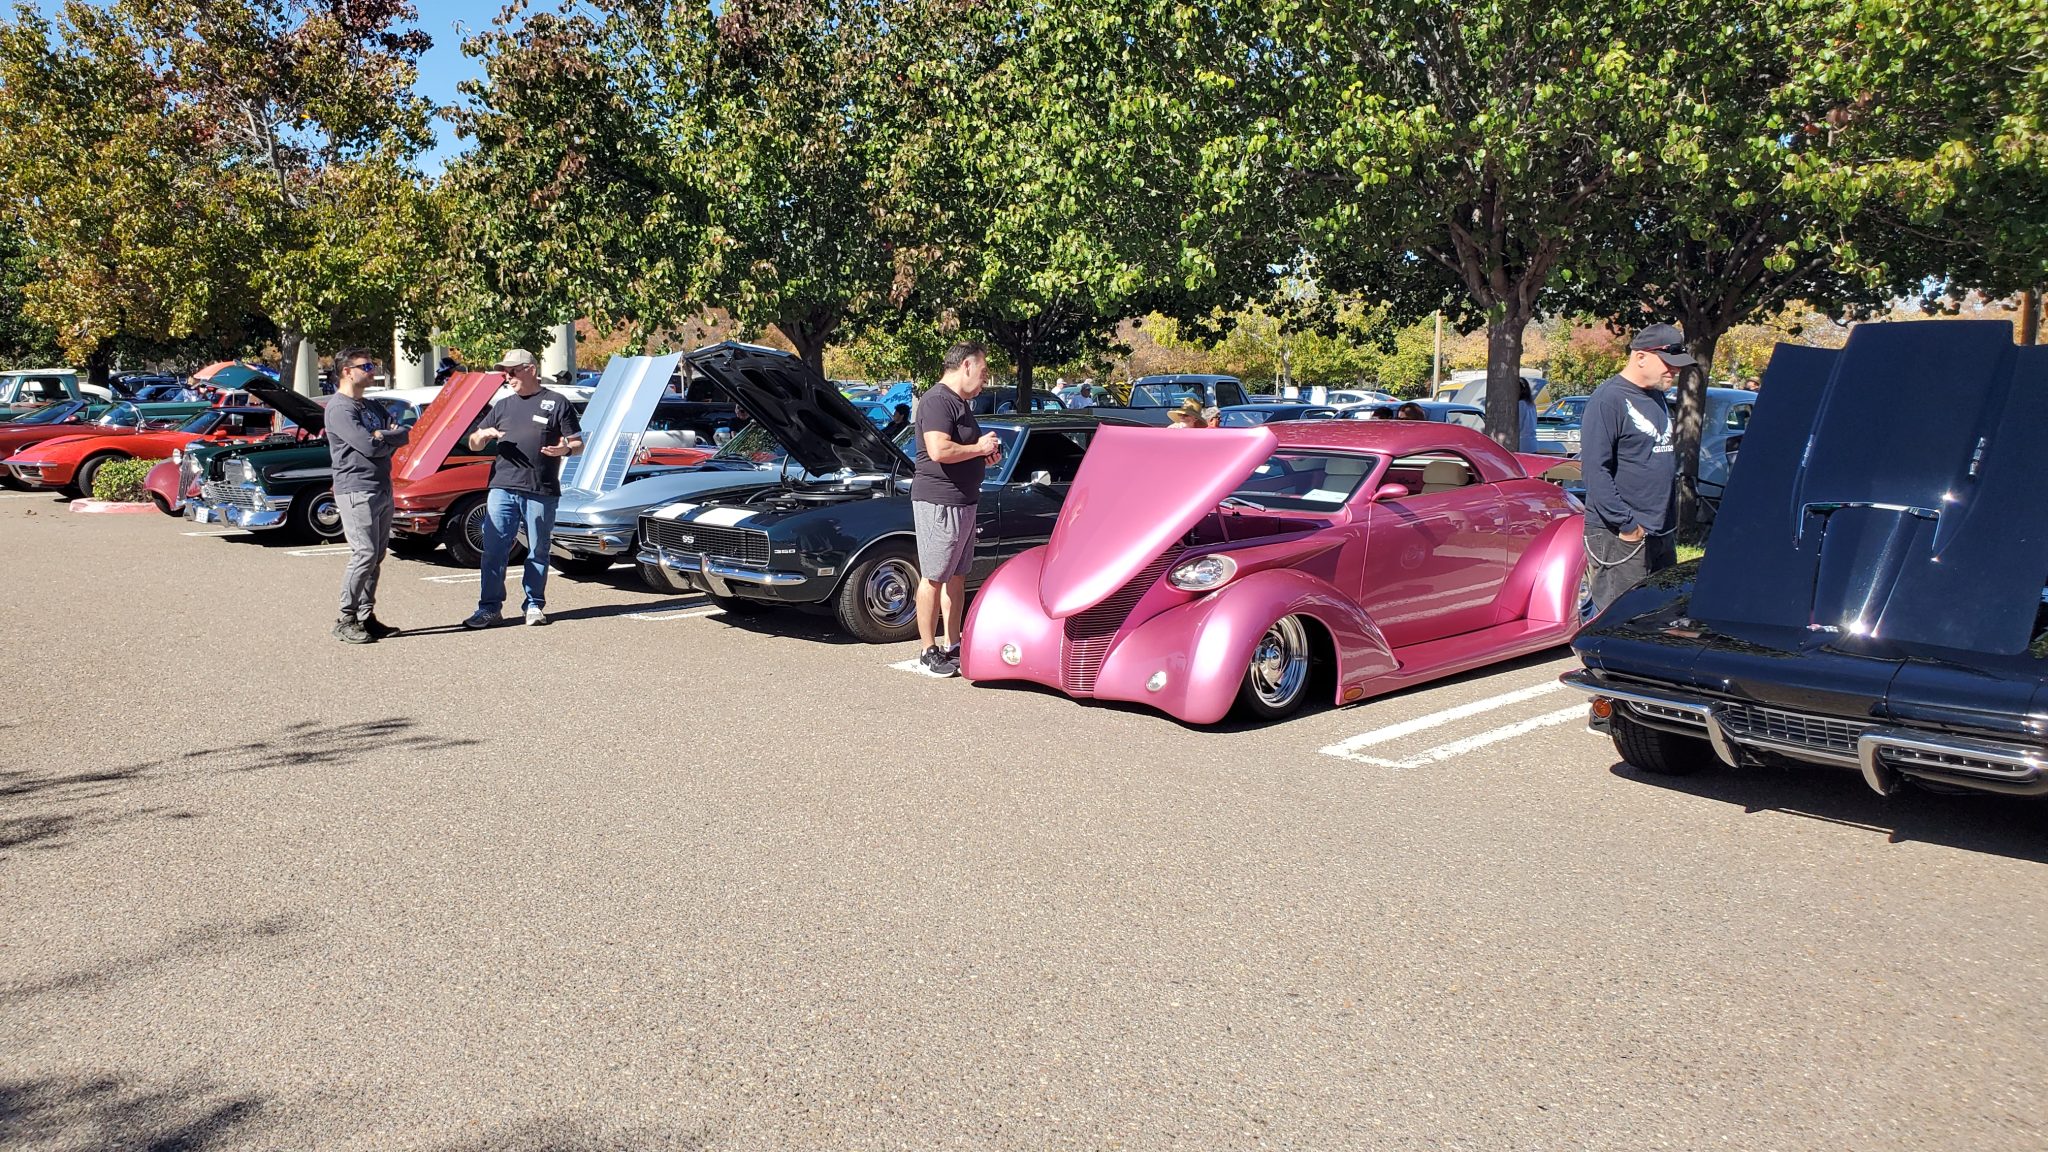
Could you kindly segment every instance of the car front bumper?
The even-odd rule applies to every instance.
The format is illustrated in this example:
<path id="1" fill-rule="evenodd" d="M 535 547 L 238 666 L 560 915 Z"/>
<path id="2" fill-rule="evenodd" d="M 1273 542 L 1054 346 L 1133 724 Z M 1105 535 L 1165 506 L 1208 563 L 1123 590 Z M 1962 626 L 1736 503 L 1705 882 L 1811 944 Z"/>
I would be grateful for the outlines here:
<path id="1" fill-rule="evenodd" d="M 1559 678 L 1566 686 L 1587 693 L 1595 702 L 1589 725 L 1596 731 L 1609 732 L 1614 709 L 1625 710 L 1632 723 L 1706 740 L 1725 764 L 1740 765 L 1745 752 L 1774 754 L 1805 762 L 1858 770 L 1872 790 L 1885 795 L 1896 791 L 1906 776 L 1972 789 L 2018 795 L 2048 794 L 2048 750 L 2005 739 L 1903 727 L 1869 720 L 1798 712 L 1662 686 L 1618 684 L 1588 669 L 1566 672 Z"/>
<path id="2" fill-rule="evenodd" d="M 271 529 L 283 525 L 288 518 L 292 501 L 290 497 L 273 497 L 262 489 L 244 484 L 231 484 L 216 481 L 203 484 L 199 496 L 186 500 L 185 511 L 187 518 L 202 524 L 213 524 L 255 530 Z"/>
<path id="3" fill-rule="evenodd" d="M 656 547 L 642 547 L 636 554 L 636 562 L 656 566 L 682 577 L 685 583 L 719 596 L 739 597 L 796 603 L 807 603 L 822 599 L 826 592 L 811 592 L 813 584 L 829 584 L 802 573 L 773 571 L 742 566 L 700 554 L 686 554 Z"/>
<path id="4" fill-rule="evenodd" d="M 551 534 L 552 545 L 558 549 L 576 554 L 624 557 L 634 553 L 637 531 L 633 524 L 611 526 L 589 525 L 562 525 L 558 523 Z"/>
<path id="5" fill-rule="evenodd" d="M 393 531 L 412 535 L 433 536 L 440 531 L 445 515 L 443 511 L 398 508 L 393 511 Z"/>

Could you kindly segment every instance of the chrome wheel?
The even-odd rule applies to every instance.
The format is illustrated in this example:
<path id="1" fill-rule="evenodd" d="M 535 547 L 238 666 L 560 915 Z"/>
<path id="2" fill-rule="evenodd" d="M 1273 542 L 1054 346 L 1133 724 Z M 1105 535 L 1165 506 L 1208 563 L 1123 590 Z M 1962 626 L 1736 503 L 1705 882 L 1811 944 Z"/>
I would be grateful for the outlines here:
<path id="1" fill-rule="evenodd" d="M 462 529 L 465 544 L 479 556 L 485 552 L 485 535 L 488 512 L 486 502 L 478 501 L 468 511 L 464 518 Z"/>
<path id="2" fill-rule="evenodd" d="M 1291 709 L 1300 699 L 1307 685 L 1310 663 L 1310 650 L 1306 630 L 1298 616 L 1290 615 L 1278 620 L 1266 630 L 1254 650 L 1247 673 L 1247 687 L 1263 711 L 1276 715 Z"/>
<path id="3" fill-rule="evenodd" d="M 342 519 L 337 500 L 330 491 L 315 497 L 309 509 L 309 521 L 315 534 L 326 539 L 337 538 L 343 534 Z"/>
<path id="4" fill-rule="evenodd" d="M 1577 590 L 1577 619 L 1582 628 L 1590 622 L 1595 614 L 1593 602 L 1593 571 L 1590 563 L 1583 567 Z"/>
<path id="5" fill-rule="evenodd" d="M 907 560 L 891 558 L 873 566 L 865 576 L 860 591 L 862 608 L 875 624 L 888 629 L 900 628 L 915 619 L 917 575 L 911 564 Z"/>

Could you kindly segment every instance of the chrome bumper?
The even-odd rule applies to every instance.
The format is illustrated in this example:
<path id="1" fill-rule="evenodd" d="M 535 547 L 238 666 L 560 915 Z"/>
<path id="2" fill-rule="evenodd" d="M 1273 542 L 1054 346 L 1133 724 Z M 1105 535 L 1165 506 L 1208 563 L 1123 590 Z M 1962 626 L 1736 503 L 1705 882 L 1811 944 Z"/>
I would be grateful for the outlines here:
<path id="1" fill-rule="evenodd" d="M 565 527 L 558 525 L 550 536 L 553 546 L 570 552 L 611 556 L 623 556 L 633 551 L 637 532 L 633 524 L 610 527 L 575 526 Z"/>
<path id="2" fill-rule="evenodd" d="M 635 557 L 639 563 L 656 565 L 666 570 L 696 577 L 713 595 L 729 595 L 728 583 L 743 583 L 761 586 L 780 587 L 801 585 L 808 582 L 809 577 L 796 573 L 779 573 L 741 567 L 715 561 L 702 554 L 677 554 L 655 547 L 641 548 Z"/>
<path id="3" fill-rule="evenodd" d="M 1804 761 L 1859 770 L 1869 788 L 1885 796 L 1897 791 L 1904 777 L 1918 777 L 1966 787 L 2018 794 L 2048 793 L 2048 751 L 2024 744 L 1914 730 L 1835 717 L 1812 717 L 1813 721 L 1857 728 L 1853 751 L 1825 748 L 1766 735 L 1730 722 L 1727 712 L 1738 704 L 1682 691 L 1602 684 L 1583 668 L 1559 676 L 1566 686 L 1625 707 L 1634 723 L 1707 739 L 1722 762 L 1738 766 L 1740 748 L 1766 751 Z M 1591 726 L 1606 732 L 1607 726 L 1596 718 Z"/>
<path id="4" fill-rule="evenodd" d="M 414 534 L 431 536 L 439 531 L 445 513 L 434 511 L 419 511 L 400 509 L 395 509 L 393 513 L 393 522 L 394 530 Z"/>
<path id="5" fill-rule="evenodd" d="M 199 524 L 216 524 L 253 530 L 276 528 L 284 524 L 288 515 L 288 509 L 253 509 L 230 505 L 202 504 L 189 501 L 186 506 L 186 516 Z"/>

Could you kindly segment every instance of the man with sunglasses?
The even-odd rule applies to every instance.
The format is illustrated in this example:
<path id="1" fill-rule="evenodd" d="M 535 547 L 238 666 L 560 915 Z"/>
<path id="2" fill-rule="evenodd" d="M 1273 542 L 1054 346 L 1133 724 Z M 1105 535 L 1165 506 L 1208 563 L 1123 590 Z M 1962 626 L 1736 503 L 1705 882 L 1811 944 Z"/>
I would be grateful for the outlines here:
<path id="1" fill-rule="evenodd" d="M 374 611 L 376 589 L 391 531 L 393 506 L 392 453 L 407 441 L 409 433 L 381 405 L 363 401 L 363 394 L 374 380 L 378 363 L 372 351 L 351 347 L 335 357 L 337 388 L 325 407 L 325 434 L 333 469 L 333 490 L 351 556 L 342 581 L 339 619 L 332 634 L 345 643 L 370 643 L 400 631 L 377 620 Z"/>
<path id="2" fill-rule="evenodd" d="M 1675 385 L 1680 370 L 1697 362 L 1685 350 L 1684 337 L 1676 327 L 1659 323 L 1643 328 L 1630 343 L 1628 357 L 1620 373 L 1604 381 L 1592 394 L 1581 420 L 1581 460 L 1586 506 L 1584 534 L 1593 609 L 1599 611 L 1640 580 L 1675 563 L 1676 491 L 1677 472 L 1671 417 L 1663 394 Z"/>

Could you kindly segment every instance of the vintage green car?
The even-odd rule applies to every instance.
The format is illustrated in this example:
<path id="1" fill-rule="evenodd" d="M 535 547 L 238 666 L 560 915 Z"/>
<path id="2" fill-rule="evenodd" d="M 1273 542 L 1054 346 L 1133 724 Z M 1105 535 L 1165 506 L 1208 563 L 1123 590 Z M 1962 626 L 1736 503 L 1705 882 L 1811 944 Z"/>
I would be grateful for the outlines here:
<path id="1" fill-rule="evenodd" d="M 115 398 L 109 389 L 80 382 L 76 371 L 66 368 L 0 371 L 0 422 L 12 421 L 48 404 L 67 399 L 85 400 L 98 404 L 111 403 Z"/>
<path id="2" fill-rule="evenodd" d="M 286 444 L 199 445 L 178 455 L 180 492 L 198 493 L 185 501 L 184 515 L 195 522 L 260 531 L 283 528 L 296 538 L 325 542 L 343 537 L 339 511 L 332 492 L 332 463 L 327 443 L 319 439 Z M 285 389 L 251 386 L 247 391 L 309 433 L 323 433 L 325 412 L 321 404 Z M 373 392 L 367 399 L 384 405 L 400 423 L 409 423 L 418 409 L 403 399 L 382 397 Z"/>

